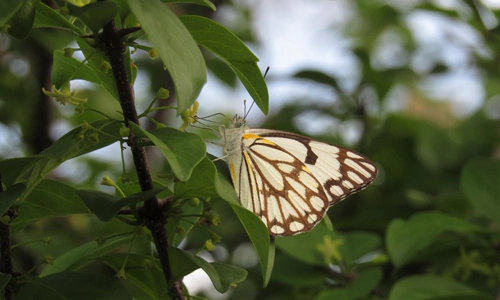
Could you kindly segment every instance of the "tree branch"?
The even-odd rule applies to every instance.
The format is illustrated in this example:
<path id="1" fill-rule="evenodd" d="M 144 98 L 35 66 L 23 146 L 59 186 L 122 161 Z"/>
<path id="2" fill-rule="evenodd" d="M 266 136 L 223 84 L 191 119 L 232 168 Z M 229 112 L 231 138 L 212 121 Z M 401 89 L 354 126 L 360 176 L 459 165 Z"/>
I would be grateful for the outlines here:
<path id="1" fill-rule="evenodd" d="M 7 274 L 11 274 L 12 276 L 13 271 L 12 260 L 11 239 L 11 235 L 10 224 L 6 223 L 0 222 L 0 272 Z M 9 300 L 13 299 L 13 292 L 11 282 L 5 287 L 4 292 L 4 299 Z M 1 173 L 0 175 L 0 193 L 2 193 L 3 189 L 1 181 Z M 9 215 L 10 211 L 9 211 L 4 215 Z"/>
<path id="2" fill-rule="evenodd" d="M 105 53 L 109 60 L 112 68 L 126 125 L 131 121 L 139 125 L 135 104 L 133 88 L 128 79 L 123 55 L 124 49 L 123 36 L 117 29 L 113 21 L 103 26 L 103 34 L 99 36 L 103 44 Z M 164 275 L 168 286 L 172 287 L 170 291 L 171 297 L 177 299 L 184 299 L 182 288 L 182 282 L 171 283 L 172 277 L 168 252 L 169 241 L 168 243 L 165 227 L 166 219 L 159 205 L 157 197 L 153 197 L 144 202 L 144 210 L 142 215 L 144 223 L 151 232 L 161 264 Z M 131 149 L 138 178 L 142 191 L 150 190 L 154 188 L 153 182 L 144 148 L 135 146 L 135 137 L 133 132 L 131 131 L 128 142 Z"/>

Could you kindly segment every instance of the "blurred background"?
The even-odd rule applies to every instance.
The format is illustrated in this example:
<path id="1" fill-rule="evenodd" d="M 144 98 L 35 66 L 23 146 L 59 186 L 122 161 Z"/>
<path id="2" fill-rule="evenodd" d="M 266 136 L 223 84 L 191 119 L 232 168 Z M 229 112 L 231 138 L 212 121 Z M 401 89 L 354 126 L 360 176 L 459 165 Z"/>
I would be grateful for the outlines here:
<path id="1" fill-rule="evenodd" d="M 188 4 L 170 6 L 179 14 L 199 14 L 211 18 L 227 27 L 246 43 L 259 58 L 262 71 L 271 67 L 266 79 L 270 96 L 270 113 L 266 117 L 254 106 L 247 119 L 251 127 L 279 129 L 306 135 L 322 141 L 349 147 L 362 153 L 376 162 L 380 169 L 379 177 L 373 186 L 330 209 L 329 216 L 338 232 L 364 231 L 376 235 L 384 241 L 388 223 L 398 218 L 406 219 L 418 212 L 439 211 L 461 219 L 482 222 L 460 187 L 460 175 L 465 164 L 478 157 L 499 158 L 500 82 L 499 62 L 500 44 L 499 26 L 500 1 L 446 0 L 425 1 L 305 0 L 286 1 L 214 0 L 217 10 Z M 41 93 L 41 88 L 50 89 L 51 54 L 53 50 L 72 46 L 72 36 L 60 31 L 35 29 L 28 40 L 19 41 L 0 34 L 0 159 L 37 154 L 70 129 L 100 116 L 87 111 L 82 117 L 74 113 L 74 108 L 60 106 Z M 259 266 L 252 245 L 227 204 L 216 199 L 212 202 L 221 215 L 222 225 L 214 229 L 224 238 L 214 252 L 200 254 L 207 259 L 235 263 L 250 270 L 249 279 L 223 295 L 217 294 L 203 271 L 196 271 L 184 279 L 189 290 L 214 299 L 311 299 L 317 289 L 314 285 L 287 284 L 283 278 L 273 277 L 268 288 L 262 290 Z M 40 252 L 57 256 L 67 245 L 76 245 L 93 238 L 96 232 L 103 235 L 118 231 L 123 224 L 112 222 L 104 224 L 92 217 L 78 216 L 40 222 L 14 236 L 20 242 L 50 235 L 55 237 L 52 246 L 35 244 L 20 248 L 16 254 L 18 265 L 29 267 Z M 244 113 L 244 99 L 249 107 L 251 99 L 230 68 L 217 58 L 205 52 L 209 72 L 208 82 L 198 99 L 200 116 L 222 113 L 228 116 Z M 376 291 L 363 299 L 383 299 L 393 282 L 409 274 L 432 273 L 461 277 L 453 272 L 465 241 L 454 236 L 447 236 L 446 245 L 431 253 L 432 259 L 421 259 L 398 271 L 389 263 L 382 264 L 383 276 Z M 67 162 L 52 175 L 83 188 L 96 187 L 105 173 L 116 179 L 120 174 L 119 145 L 114 144 L 107 149 Z M 134 88 L 139 112 L 145 109 L 160 87 L 173 88 L 160 60 L 151 60 L 146 53 L 138 51 L 132 56 L 140 71 Z M 102 89 L 83 81 L 72 81 L 72 88 L 89 100 L 87 106 L 118 117 L 119 105 Z M 498 287 L 498 282 L 488 283 L 486 274 L 473 273 L 462 281 L 485 282 L 475 287 L 493 293 Z M 195 231 L 181 245 L 187 249 L 198 249 L 202 243 L 204 233 Z M 179 127 L 181 122 L 173 112 L 162 112 L 155 117 L 170 126 Z M 152 153 L 151 166 L 161 166 L 161 160 Z M 209 144 L 209 151 L 219 156 L 220 148 Z M 284 263 L 276 266 L 275 274 L 283 274 Z M 445 257 L 449 263 L 441 266 L 435 262 Z M 385 254 L 383 242 L 375 254 Z M 173 96 L 163 105 L 175 104 Z M 200 131 L 208 140 L 214 137 Z"/>

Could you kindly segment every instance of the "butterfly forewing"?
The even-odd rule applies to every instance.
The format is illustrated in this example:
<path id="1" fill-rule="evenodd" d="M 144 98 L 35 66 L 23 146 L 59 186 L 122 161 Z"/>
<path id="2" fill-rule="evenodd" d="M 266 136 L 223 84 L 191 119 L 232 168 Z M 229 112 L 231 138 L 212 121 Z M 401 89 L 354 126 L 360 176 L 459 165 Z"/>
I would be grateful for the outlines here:
<path id="1" fill-rule="evenodd" d="M 270 234 L 278 236 L 292 235 L 310 230 L 324 217 L 328 207 L 369 185 L 377 176 L 377 169 L 373 162 L 362 155 L 348 149 L 319 142 L 303 136 L 281 131 L 262 129 L 249 129 L 244 122 L 241 127 L 236 126 L 222 131 L 226 143 L 225 147 L 233 181 L 239 198 L 243 206 L 258 215 L 268 227 Z"/>

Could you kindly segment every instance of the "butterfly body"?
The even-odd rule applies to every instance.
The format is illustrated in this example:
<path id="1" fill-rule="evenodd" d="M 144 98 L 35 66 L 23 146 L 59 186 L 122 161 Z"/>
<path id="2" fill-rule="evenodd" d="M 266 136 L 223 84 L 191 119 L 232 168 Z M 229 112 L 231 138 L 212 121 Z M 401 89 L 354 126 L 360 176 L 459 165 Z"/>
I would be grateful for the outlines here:
<path id="1" fill-rule="evenodd" d="M 264 129 L 250 129 L 242 117 L 234 116 L 228 128 L 221 127 L 221 133 L 224 143 L 224 153 L 229 166 L 233 183 L 242 206 L 258 215 L 267 226 L 271 235 L 280 236 L 292 235 L 311 230 L 323 218 L 329 207 L 371 183 L 376 178 L 377 168 L 373 163 L 363 156 L 350 150 L 313 140 L 309 138 L 288 132 Z"/>

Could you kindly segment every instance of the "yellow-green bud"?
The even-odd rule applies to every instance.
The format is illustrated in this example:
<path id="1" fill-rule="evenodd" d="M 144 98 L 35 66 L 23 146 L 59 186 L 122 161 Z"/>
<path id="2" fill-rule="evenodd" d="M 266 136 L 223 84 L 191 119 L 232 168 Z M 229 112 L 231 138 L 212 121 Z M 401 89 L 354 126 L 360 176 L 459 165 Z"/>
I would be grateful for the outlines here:
<path id="1" fill-rule="evenodd" d="M 153 58 L 153 60 L 159 57 L 159 54 L 157 50 L 153 48 L 151 48 L 148 52 L 149 55 L 152 60 Z"/>
<path id="2" fill-rule="evenodd" d="M 221 241 L 221 236 L 220 236 L 217 234 L 213 232 L 211 232 L 211 240 L 215 242 L 216 243 Z"/>
<path id="3" fill-rule="evenodd" d="M 84 131 L 84 132 L 90 129 L 91 127 L 91 126 L 85 119 L 84 121 L 81 126 L 81 127 Z"/>
<path id="4" fill-rule="evenodd" d="M 99 68 L 102 72 L 107 73 L 108 73 L 109 70 L 112 69 L 112 68 L 109 62 L 108 62 L 104 60 L 103 60 L 100 65 Z"/>
<path id="5" fill-rule="evenodd" d="M 124 268 L 122 268 L 117 272 L 116 277 L 120 279 L 126 279 L 126 273 Z"/>
<path id="6" fill-rule="evenodd" d="M 207 239 L 209 240 L 206 240 L 205 244 L 205 248 L 209 251 L 213 251 L 215 249 L 215 245 L 211 239 Z"/>
<path id="7" fill-rule="evenodd" d="M 123 123 L 122 126 L 119 131 L 120 136 L 126 138 L 124 137 L 128 137 L 130 134 L 130 128 L 126 127 Z"/>
<path id="8" fill-rule="evenodd" d="M 170 94 L 169 90 L 164 88 L 160 88 L 157 92 L 157 94 L 156 94 L 159 99 L 165 99 L 169 98 Z"/>
<path id="9" fill-rule="evenodd" d="M 209 209 L 205 211 L 204 214 L 208 221 L 215 226 L 219 226 L 221 222 L 220 219 L 219 215 L 213 210 L 211 209 Z"/>
<path id="10" fill-rule="evenodd" d="M 102 179 L 100 183 L 100 185 L 109 186 L 114 186 L 116 185 L 114 181 L 113 180 L 109 175 L 105 175 Z"/>
<path id="11" fill-rule="evenodd" d="M 200 201 L 198 198 L 191 198 L 189 202 L 189 205 L 193 207 L 195 207 L 199 205 Z"/>
<path id="12" fill-rule="evenodd" d="M 45 256 L 44 259 L 44 263 L 51 264 L 53 264 L 54 258 L 52 255 L 49 254 Z"/>

